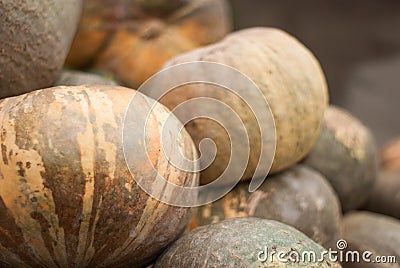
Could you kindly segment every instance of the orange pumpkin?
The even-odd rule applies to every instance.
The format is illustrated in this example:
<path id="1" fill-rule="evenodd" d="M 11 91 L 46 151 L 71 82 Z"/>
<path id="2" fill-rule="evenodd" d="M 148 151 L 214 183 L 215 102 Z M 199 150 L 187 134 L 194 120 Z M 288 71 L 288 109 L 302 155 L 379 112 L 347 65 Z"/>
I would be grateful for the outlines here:
<path id="1" fill-rule="evenodd" d="M 397 138 L 393 140 L 386 145 L 384 147 L 381 151 L 380 154 L 380 160 L 382 168 L 386 170 L 400 170 L 400 137 L 397 137 Z"/>
<path id="2" fill-rule="evenodd" d="M 190 219 L 190 209 L 165 204 L 149 196 L 138 185 L 135 178 L 143 178 L 148 182 L 152 182 L 154 170 L 150 170 L 141 162 L 148 159 L 146 155 L 138 153 L 141 143 L 137 136 L 141 128 L 129 137 L 137 146 L 127 153 L 135 155 L 137 161 L 134 170 L 130 173 L 124 158 L 122 139 L 122 131 L 126 108 L 136 91 L 120 87 L 93 85 L 74 87 L 57 87 L 37 91 L 0 101 L 1 150 L 0 171 L 0 266 L 5 263 L 15 267 L 101 267 L 142 267 L 149 263 L 183 232 Z M 148 150 L 152 152 L 151 160 L 159 173 L 164 175 L 166 180 L 177 185 L 194 186 L 198 182 L 196 173 L 183 172 L 168 164 L 167 159 L 160 152 L 161 123 L 170 115 L 166 108 L 158 105 L 149 116 L 149 124 L 145 134 L 148 141 Z M 184 155 L 189 158 L 196 155 L 195 147 L 187 132 L 183 131 L 179 139 Z M 137 92 L 141 106 L 148 105 L 150 99 Z M 131 113 L 140 117 L 144 116 L 139 109 Z M 176 195 L 174 199 L 183 197 Z"/>
<path id="3" fill-rule="evenodd" d="M 158 71 L 167 60 L 183 52 L 218 41 L 230 30 L 231 25 L 229 8 L 225 0 L 175 0 L 171 1 L 159 0 L 146 1 L 140 0 L 129 1 L 123 0 L 85 0 L 84 5 L 84 10 L 78 33 L 74 41 L 69 55 L 67 59 L 67 65 L 76 68 L 91 68 L 113 73 L 119 82 L 133 88 L 138 88 L 145 80 Z"/>

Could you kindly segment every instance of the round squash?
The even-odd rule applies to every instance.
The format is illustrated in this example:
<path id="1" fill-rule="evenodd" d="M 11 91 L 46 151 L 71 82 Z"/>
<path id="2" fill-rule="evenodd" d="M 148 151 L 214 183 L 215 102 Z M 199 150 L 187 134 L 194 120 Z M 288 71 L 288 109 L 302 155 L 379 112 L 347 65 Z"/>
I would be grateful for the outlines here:
<path id="1" fill-rule="evenodd" d="M 366 204 L 365 209 L 374 212 L 379 213 L 398 218 L 400 219 L 400 171 L 388 170 L 381 170 L 378 177 L 375 182 L 370 195 Z"/>
<path id="2" fill-rule="evenodd" d="M 57 87 L 40 90 L 0 101 L 1 146 L 0 179 L 0 261 L 15 267 L 109 267 L 142 267 L 150 262 L 184 231 L 191 217 L 190 209 L 164 204 L 148 195 L 136 184 L 135 177 L 145 178 L 151 184 L 154 173 L 139 161 L 131 174 L 125 161 L 122 142 L 122 132 L 125 113 L 131 98 L 135 95 L 143 105 L 149 105 L 149 98 L 133 90 L 120 87 L 92 85 L 77 87 Z M 184 186 L 195 186 L 198 182 L 196 173 L 185 172 L 166 164 L 167 160 L 160 150 L 161 125 L 169 115 L 169 110 L 158 104 L 150 115 L 146 135 L 152 163 L 168 182 Z M 179 140 L 183 154 L 190 159 L 196 155 L 195 147 L 187 132 L 182 131 Z M 125 154 L 135 154 L 138 160 L 148 161 L 148 155 L 139 155 L 135 149 Z M 139 146 L 144 146 L 133 132 L 131 138 Z M 139 117 L 143 116 L 138 108 L 134 113 Z M 171 160 L 177 156 L 170 155 Z M 138 132 L 144 131 L 138 127 Z M 172 198 L 182 198 L 178 195 Z"/>
<path id="3" fill-rule="evenodd" d="M 54 85 L 55 86 L 77 86 L 93 84 L 110 85 L 116 85 L 118 84 L 114 81 L 106 77 L 99 75 L 91 73 L 84 72 L 73 70 L 63 70 Z"/>
<path id="4" fill-rule="evenodd" d="M 295 229 L 282 223 L 270 220 L 254 218 L 241 218 L 237 219 L 230 219 L 214 224 L 204 226 L 197 228 L 191 232 L 186 234 L 178 240 L 157 259 L 154 268 L 185 267 L 297 267 L 340 267 L 340 265 L 330 262 L 326 256 L 322 262 L 307 262 L 296 263 L 290 260 L 295 260 L 297 256 L 301 256 L 302 252 L 306 250 L 315 252 L 316 256 L 320 256 L 324 248 L 317 244 L 302 233 Z M 278 253 L 286 253 L 283 262 L 277 258 Z M 272 251 L 276 251 L 276 255 L 271 255 Z M 269 252 L 266 258 L 266 252 Z"/>
<path id="5" fill-rule="evenodd" d="M 44 0 L 40 1 L 32 0 L 19 1 L 9 0 L 3 0 L 0 4 L 0 16 L 1 20 L 0 35 L 0 42 L 1 46 L 0 55 L 0 98 L 18 95 L 34 90 L 52 86 L 59 74 L 61 70 L 70 47 L 79 22 L 82 5 L 82 0 L 72 0 L 68 1 L 58 0 Z"/>
<path id="6" fill-rule="evenodd" d="M 249 217 L 255 217 L 276 220 L 294 227 L 302 232 L 319 244 L 327 248 L 334 248 L 338 239 L 341 237 L 341 210 L 339 201 L 333 189 L 323 176 L 309 168 L 305 166 L 295 166 L 282 173 L 278 174 L 267 179 L 258 190 L 252 193 L 248 191 L 249 183 L 241 183 L 228 194 L 218 201 L 199 207 L 192 220 L 191 228 L 218 222 L 228 218 Z"/>
<path id="7" fill-rule="evenodd" d="M 380 171 L 372 189 L 371 193 L 365 206 L 366 210 L 387 215 L 393 217 L 400 218 L 400 137 L 391 141 L 382 148 L 380 152 Z"/>
<path id="8" fill-rule="evenodd" d="M 196 0 L 150 1 L 136 0 L 132 1 L 118 0 L 84 0 L 84 12 L 79 28 L 67 60 L 67 65 L 74 68 L 91 68 L 112 73 L 119 83 L 137 89 L 144 81 L 157 72 L 166 61 L 179 54 L 197 47 L 209 44 L 217 41 L 230 31 L 231 26 L 230 11 L 226 0 Z"/>
<path id="9" fill-rule="evenodd" d="M 252 28 L 232 33 L 218 43 L 183 54 L 166 63 L 165 67 L 196 61 L 208 61 L 227 65 L 238 70 L 251 79 L 259 88 L 268 103 L 273 115 L 275 122 L 277 140 L 275 157 L 270 171 L 274 173 L 286 169 L 300 160 L 309 152 L 318 136 L 328 100 L 327 85 L 319 63 L 309 50 L 293 37 L 281 30 L 270 28 Z M 261 109 L 257 107 L 247 107 L 241 98 L 222 88 L 207 84 L 184 85 L 169 92 L 158 100 L 172 110 L 180 104 L 188 100 L 201 97 L 218 100 L 233 109 L 242 121 L 247 131 L 250 148 L 250 157 L 242 179 L 248 179 L 252 177 L 259 163 L 260 154 L 271 154 L 270 148 L 265 145 L 261 153 L 261 140 L 259 125 L 264 125 L 268 122 L 257 122 L 252 109 Z M 236 135 L 240 128 L 233 129 L 233 133 L 226 133 L 222 126 L 204 118 L 197 118 L 185 125 L 197 145 L 205 138 L 211 138 L 215 143 L 217 150 L 216 158 L 212 164 L 201 172 L 201 183 L 205 184 L 213 181 L 221 175 L 228 165 L 231 155 L 231 147 L 229 136 Z M 198 70 L 190 68 L 179 77 L 170 76 L 169 79 L 181 79 L 184 75 L 188 76 L 193 72 L 205 73 L 201 80 L 220 75 L 199 66 Z M 196 117 L 199 107 L 194 105 L 187 107 L 184 114 L 192 118 Z M 158 89 L 147 87 L 142 92 L 156 99 L 158 93 Z M 236 157 L 242 161 L 248 160 L 246 148 L 242 148 Z M 228 122 L 232 115 L 226 114 L 222 111 L 215 111 Z M 263 176 L 267 174 L 270 167 L 265 166 L 258 176 Z M 275 130 L 272 125 L 268 131 L 272 134 Z M 231 144 L 236 148 L 243 144 Z M 204 105 L 201 109 L 208 109 Z M 230 78 L 235 81 L 235 77 Z"/>
<path id="10" fill-rule="evenodd" d="M 366 202 L 377 175 L 377 158 L 374 140 L 370 130 L 348 112 L 338 107 L 330 106 L 326 111 L 322 130 L 316 144 L 307 158 L 305 163 L 323 174 L 330 182 L 338 194 L 343 211 L 361 208 Z"/>
<path id="11" fill-rule="evenodd" d="M 380 154 L 380 163 L 383 169 L 388 170 L 400 170 L 400 137 L 390 142 L 386 145 L 384 147 L 381 151 Z"/>
<path id="12" fill-rule="evenodd" d="M 344 216 L 343 223 L 343 230 L 344 234 L 343 238 L 347 241 L 347 246 L 346 251 L 355 251 L 362 253 L 369 250 L 372 254 L 369 258 L 374 261 L 376 256 L 395 256 L 396 260 L 396 263 L 367 263 L 360 258 L 361 262 L 349 262 L 343 265 L 347 268 L 360 267 L 358 268 L 369 267 L 379 268 L 382 267 L 398 267 L 400 256 L 400 221 L 393 218 L 378 214 L 366 212 L 352 212 Z"/>

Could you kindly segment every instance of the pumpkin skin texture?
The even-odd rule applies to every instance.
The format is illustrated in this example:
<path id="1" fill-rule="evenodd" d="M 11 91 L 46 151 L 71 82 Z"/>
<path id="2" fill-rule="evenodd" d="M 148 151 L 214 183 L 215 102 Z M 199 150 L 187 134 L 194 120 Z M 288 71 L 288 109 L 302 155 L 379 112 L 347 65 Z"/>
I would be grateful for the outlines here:
<path id="1" fill-rule="evenodd" d="M 400 170 L 400 137 L 390 142 L 386 145 L 384 147 L 381 151 L 380 154 L 380 163 L 383 169 L 388 170 Z"/>
<path id="2" fill-rule="evenodd" d="M 143 82 L 158 71 L 167 60 L 183 52 L 218 41 L 231 29 L 230 11 L 227 2 L 223 0 L 160 1 L 92 0 L 85 0 L 83 16 L 80 26 L 67 59 L 67 65 L 74 68 L 89 67 L 95 69 L 112 73 L 121 84 L 137 89 Z"/>
<path id="3" fill-rule="evenodd" d="M 380 154 L 380 168 L 378 176 L 372 188 L 371 193 L 365 206 L 366 210 L 391 216 L 400 219 L 400 137 L 390 142 L 381 149 Z"/>
<path id="4" fill-rule="evenodd" d="M 380 170 L 369 197 L 367 203 L 364 208 L 366 210 L 394 217 L 400 219 L 400 137 L 390 142 L 381 149 L 380 154 Z"/>
<path id="5" fill-rule="evenodd" d="M 400 219 L 400 170 L 381 170 L 376 181 L 375 182 L 370 195 L 367 203 L 365 207 L 366 210 L 391 216 Z"/>
<path id="6" fill-rule="evenodd" d="M 141 105 L 148 105 L 149 98 L 131 89 L 109 86 L 92 85 L 76 87 L 56 87 L 37 91 L 0 101 L 2 158 L 0 165 L 0 261 L 15 267 L 132 267 L 143 267 L 157 257 L 166 246 L 177 238 L 190 220 L 190 209 L 166 205 L 147 195 L 135 182 L 134 177 L 144 177 L 151 173 L 139 163 L 132 176 L 125 161 L 122 144 L 122 128 L 125 112 L 131 98 L 138 93 Z M 167 180 L 178 185 L 195 186 L 198 182 L 196 173 L 184 173 L 173 166 L 164 167 L 166 159 L 159 151 L 161 124 L 170 112 L 160 104 L 149 116 L 150 124 L 146 131 L 149 150 L 153 151 L 151 159 L 160 174 L 175 174 L 170 176 L 166 175 Z M 180 140 L 183 152 L 188 159 L 196 155 L 195 147 L 189 135 L 183 130 Z M 144 154 L 143 161 L 148 158 Z"/>
<path id="7" fill-rule="evenodd" d="M 241 218 L 237 219 L 229 219 L 218 223 L 200 227 L 186 234 L 178 240 L 158 258 L 155 264 L 155 268 L 163 267 L 167 268 L 172 267 L 310 267 L 310 263 L 281 263 L 276 257 L 273 262 L 267 261 L 263 263 L 257 257 L 258 252 L 262 251 L 266 247 L 271 251 L 271 247 L 275 247 L 277 252 L 295 250 L 300 253 L 306 250 L 311 250 L 315 251 L 317 255 L 323 251 L 323 247 L 314 242 L 302 233 L 292 227 L 276 221 L 254 218 Z M 340 267 L 340 265 L 332 263 L 327 260 L 323 262 L 312 263 L 313 267 Z"/>
<path id="8" fill-rule="evenodd" d="M 114 81 L 105 77 L 95 74 L 89 73 L 73 70 L 63 70 L 62 72 L 55 83 L 54 86 L 77 86 L 93 84 L 110 85 L 116 85 L 118 84 Z"/>
<path id="9" fill-rule="evenodd" d="M 224 64 L 237 69 L 252 80 L 258 86 L 268 102 L 275 121 L 277 142 L 275 155 L 270 172 L 275 173 L 291 166 L 303 158 L 309 151 L 313 145 L 319 133 L 328 99 L 327 85 L 319 63 L 309 50 L 289 34 L 275 28 L 252 28 L 232 33 L 218 43 L 183 54 L 166 63 L 164 67 L 169 67 L 177 64 L 195 61 L 209 61 Z M 172 110 L 179 104 L 187 100 L 197 97 L 206 97 L 218 100 L 231 107 L 242 120 L 249 135 L 250 149 L 250 158 L 242 179 L 251 179 L 259 162 L 261 137 L 257 126 L 266 122 L 258 122 L 249 108 L 244 108 L 235 95 L 206 85 L 196 86 L 181 86 L 158 100 Z M 203 138 L 210 138 L 215 142 L 217 149 L 217 154 L 213 163 L 201 173 L 201 183 L 206 184 L 216 179 L 226 168 L 229 162 L 231 149 L 229 138 L 219 125 L 210 123 L 214 121 L 197 118 L 185 126 L 197 145 Z M 185 113 L 195 115 L 197 111 L 188 109 Z M 142 92 L 150 96 L 154 94 L 150 89 Z M 264 174 L 258 175 L 266 175 L 269 169 L 265 166 Z M 247 160 L 247 154 L 243 153 L 242 159 Z M 265 154 L 270 153 L 264 145 Z M 229 119 L 230 115 L 222 115 Z M 271 126 L 271 132 L 275 130 Z"/>
<path id="10" fill-rule="evenodd" d="M 341 236 L 341 210 L 339 200 L 331 186 L 327 180 L 317 172 L 305 166 L 295 166 L 281 173 L 275 175 L 267 179 L 258 190 L 252 193 L 248 191 L 248 183 L 243 182 L 236 187 L 228 194 L 217 201 L 198 208 L 198 210 L 192 220 L 191 228 L 218 222 L 228 218 L 249 217 L 256 217 L 279 221 L 294 227 L 299 230 L 318 243 L 326 248 L 335 248 L 336 242 Z"/>
<path id="11" fill-rule="evenodd" d="M 385 267 L 398 267 L 398 261 L 400 258 L 400 221 L 393 218 L 378 214 L 367 212 L 351 212 L 343 217 L 343 230 L 344 234 L 343 238 L 347 241 L 348 245 L 347 250 L 361 252 L 368 251 L 372 252 L 371 258 L 373 261 L 376 256 L 395 256 L 396 258 L 397 264 L 382 263 L 367 263 L 363 261 L 359 263 L 354 262 L 346 263 L 345 267 L 355 268 L 370 267 L 382 268 Z"/>
<path id="12" fill-rule="evenodd" d="M 0 98 L 8 97 L 22 94 L 34 90 L 52 86 L 59 74 L 61 70 L 78 26 L 82 7 L 82 0 L 76 0 L 67 1 L 57 0 L 45 0 L 41 1 L 29 0 L 24 1 L 4 0 L 0 2 L 0 16 L 1 20 L 0 35 L 0 42 L 1 46 L 0 57 Z"/>
<path id="13" fill-rule="evenodd" d="M 366 202 L 377 175 L 377 158 L 375 145 L 373 137 L 370 131 L 361 122 L 346 111 L 338 107 L 330 106 L 327 110 L 325 114 L 324 124 L 318 140 L 304 163 L 310 166 L 323 174 L 330 182 L 338 194 L 343 211 L 349 211 L 355 209 L 361 208 Z"/>

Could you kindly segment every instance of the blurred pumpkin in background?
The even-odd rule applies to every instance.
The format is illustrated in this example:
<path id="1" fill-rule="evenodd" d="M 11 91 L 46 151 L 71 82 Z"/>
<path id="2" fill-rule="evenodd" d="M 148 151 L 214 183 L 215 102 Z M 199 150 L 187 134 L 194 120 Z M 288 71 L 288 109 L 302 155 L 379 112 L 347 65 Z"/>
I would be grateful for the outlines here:
<path id="1" fill-rule="evenodd" d="M 364 208 L 366 210 L 394 217 L 400 219 L 400 136 L 386 143 L 379 152 L 380 164 L 380 169 L 375 182 L 373 186 L 367 203 Z"/>
<path id="2" fill-rule="evenodd" d="M 399 170 L 400 172 L 400 136 L 386 144 L 382 149 L 380 153 L 380 163 L 383 169 L 388 170 Z"/>
<path id="3" fill-rule="evenodd" d="M 167 60 L 179 54 L 217 41 L 230 31 L 231 25 L 230 9 L 226 0 L 131 0 L 85 0 L 83 14 L 78 31 L 66 61 L 67 67 L 94 69 L 102 71 L 111 72 L 121 84 L 134 88 L 139 87 L 145 80 L 158 71 Z"/>

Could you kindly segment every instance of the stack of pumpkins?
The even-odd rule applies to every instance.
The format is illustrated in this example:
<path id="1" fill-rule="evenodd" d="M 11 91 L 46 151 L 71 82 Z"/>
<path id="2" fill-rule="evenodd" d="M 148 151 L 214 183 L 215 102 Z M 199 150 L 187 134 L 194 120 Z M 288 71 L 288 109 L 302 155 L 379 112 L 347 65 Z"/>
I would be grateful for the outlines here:
<path id="1" fill-rule="evenodd" d="M 368 212 L 349 212 L 362 208 L 399 218 L 399 168 L 399 142 L 382 151 L 384 168 L 377 181 L 377 160 L 373 138 L 367 128 L 346 111 L 329 105 L 326 81 L 318 61 L 309 50 L 289 34 L 273 28 L 251 28 L 228 34 L 231 29 L 230 8 L 225 0 L 86 0 L 69 0 L 18 1 L 6 0 L 0 4 L 2 23 L 0 31 L 0 104 L 1 146 L 0 177 L 0 267 L 144 267 L 151 264 L 157 267 L 340 267 L 339 263 L 325 256 L 323 261 L 310 263 L 286 262 L 277 258 L 260 258 L 259 252 L 266 246 L 288 254 L 309 251 L 322 254 L 325 248 L 337 249 L 336 242 L 342 238 L 348 241 L 350 249 L 371 251 L 376 254 L 400 256 L 400 223 L 397 219 Z M 137 177 L 152 184 L 154 173 L 144 162 L 149 160 L 166 181 L 182 187 L 193 187 L 213 182 L 224 170 L 231 159 L 229 137 L 218 124 L 199 118 L 187 124 L 178 139 L 181 153 L 192 160 L 197 160 L 199 142 L 206 138 L 213 138 L 218 150 L 214 162 L 200 173 L 182 170 L 168 162 L 177 155 L 164 155 L 162 148 L 163 124 L 177 103 L 204 95 L 220 100 L 232 107 L 248 129 L 250 156 L 240 155 L 248 164 L 240 182 L 231 192 L 215 202 L 194 208 L 174 206 L 160 201 L 147 194 L 136 182 Z M 146 142 L 150 157 L 139 148 L 144 144 L 134 132 L 130 137 L 133 150 L 124 153 L 122 135 L 127 108 L 134 95 L 143 107 L 154 102 L 146 93 L 133 90 L 162 68 L 193 61 L 206 61 L 224 64 L 239 70 L 256 84 L 268 102 L 275 124 L 276 137 L 275 154 L 271 166 L 264 167 L 267 180 L 254 192 L 248 192 L 249 182 L 256 170 L 262 152 L 260 134 L 257 129 L 259 122 L 230 95 L 222 95 L 220 90 L 203 87 L 173 91 L 160 100 L 150 114 L 144 114 L 144 109 L 128 110 L 135 118 L 147 117 Z M 64 65 L 69 68 L 94 71 L 103 76 L 62 69 Z M 124 155 L 134 155 L 134 167 L 128 167 Z M 184 127 L 177 116 L 172 119 L 177 129 Z M 173 199 L 189 198 L 177 195 Z M 343 263 L 346 268 L 353 264 Z"/>

